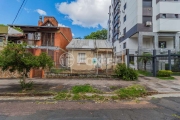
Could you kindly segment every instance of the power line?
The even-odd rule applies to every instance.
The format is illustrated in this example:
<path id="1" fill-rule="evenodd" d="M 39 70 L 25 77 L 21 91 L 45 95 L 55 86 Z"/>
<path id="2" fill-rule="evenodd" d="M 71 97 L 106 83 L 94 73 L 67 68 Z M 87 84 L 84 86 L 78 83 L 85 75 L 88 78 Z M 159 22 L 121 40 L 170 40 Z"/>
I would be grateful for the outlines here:
<path id="1" fill-rule="evenodd" d="M 26 0 L 23 0 L 23 1 L 15 17 L 12 23 L 12 25 L 13 25 L 15 21 L 18 16 L 20 11 Z"/>

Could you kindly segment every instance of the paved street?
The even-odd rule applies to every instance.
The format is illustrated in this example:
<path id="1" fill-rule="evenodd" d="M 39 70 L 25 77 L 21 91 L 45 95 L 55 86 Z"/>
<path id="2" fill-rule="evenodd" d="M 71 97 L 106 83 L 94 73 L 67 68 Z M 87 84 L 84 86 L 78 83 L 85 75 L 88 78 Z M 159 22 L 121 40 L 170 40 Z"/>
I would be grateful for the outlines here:
<path id="1" fill-rule="evenodd" d="M 134 101 L 132 102 L 122 102 L 114 103 L 116 102 L 104 103 L 80 102 L 49 102 L 25 101 L 24 102 L 20 101 L 3 102 L 2 100 L 0 103 L 0 120 L 179 120 L 180 118 L 180 98 L 164 98 L 160 99 L 153 99 L 148 102 L 144 101 L 142 101 L 138 103 Z"/>

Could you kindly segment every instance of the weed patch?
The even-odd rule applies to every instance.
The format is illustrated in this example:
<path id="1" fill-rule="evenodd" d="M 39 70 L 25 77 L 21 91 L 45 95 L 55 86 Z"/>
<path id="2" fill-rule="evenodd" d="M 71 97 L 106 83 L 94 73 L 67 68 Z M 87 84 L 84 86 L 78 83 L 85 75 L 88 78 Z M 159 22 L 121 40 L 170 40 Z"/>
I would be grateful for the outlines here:
<path id="1" fill-rule="evenodd" d="M 72 93 L 76 94 L 79 93 L 100 93 L 100 91 L 96 89 L 89 85 L 76 85 L 78 86 L 73 86 L 72 89 Z"/>
<path id="2" fill-rule="evenodd" d="M 146 94 L 146 90 L 143 86 L 137 85 L 133 85 L 125 88 L 122 88 L 116 91 L 116 93 L 120 99 L 131 99 L 144 96 Z"/>

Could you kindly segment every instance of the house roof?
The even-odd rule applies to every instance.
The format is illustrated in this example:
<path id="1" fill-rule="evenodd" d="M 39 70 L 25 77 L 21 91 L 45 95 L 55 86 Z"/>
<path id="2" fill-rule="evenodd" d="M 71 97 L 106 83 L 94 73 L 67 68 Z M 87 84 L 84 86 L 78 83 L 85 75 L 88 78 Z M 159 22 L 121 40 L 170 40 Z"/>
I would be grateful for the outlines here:
<path id="1" fill-rule="evenodd" d="M 92 39 L 85 40 L 73 39 L 67 46 L 66 48 L 69 49 L 99 49 L 97 48 L 102 49 L 108 49 L 106 48 L 111 49 L 112 47 L 112 45 L 108 42 L 105 40 L 90 40 Z"/>
<path id="2" fill-rule="evenodd" d="M 55 31 L 60 29 L 60 27 L 52 26 L 40 26 L 26 25 L 9 25 L 7 26 L 14 27 L 19 27 L 25 32 L 33 32 L 40 31 L 53 30 Z"/>

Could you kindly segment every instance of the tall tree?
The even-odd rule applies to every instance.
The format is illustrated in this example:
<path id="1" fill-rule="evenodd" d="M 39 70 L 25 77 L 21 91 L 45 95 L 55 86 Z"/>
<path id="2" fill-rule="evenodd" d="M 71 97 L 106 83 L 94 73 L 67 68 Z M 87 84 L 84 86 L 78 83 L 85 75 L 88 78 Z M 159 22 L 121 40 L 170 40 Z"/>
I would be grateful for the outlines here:
<path id="1" fill-rule="evenodd" d="M 84 39 L 99 39 L 106 40 L 107 38 L 107 30 L 105 29 L 101 29 L 103 30 L 99 30 L 95 32 L 93 32 L 89 35 L 85 36 Z"/>
<path id="2" fill-rule="evenodd" d="M 49 68 L 53 66 L 53 60 L 45 53 L 41 53 L 40 56 L 35 56 L 29 52 L 28 52 L 26 44 L 22 44 L 8 43 L 6 47 L 0 52 L 0 67 L 3 71 L 5 70 L 9 70 L 11 72 L 18 71 L 20 73 L 24 83 L 26 83 L 26 79 L 28 75 L 27 75 L 29 71 L 33 68 L 43 68 L 49 67 Z"/>

